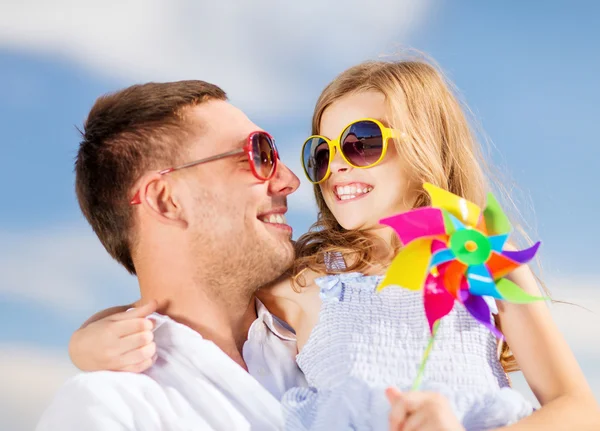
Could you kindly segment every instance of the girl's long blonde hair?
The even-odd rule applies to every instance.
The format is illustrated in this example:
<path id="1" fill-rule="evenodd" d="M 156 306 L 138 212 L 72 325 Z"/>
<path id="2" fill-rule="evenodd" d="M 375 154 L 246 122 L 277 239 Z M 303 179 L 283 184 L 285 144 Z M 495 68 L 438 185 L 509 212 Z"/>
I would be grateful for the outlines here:
<path id="1" fill-rule="evenodd" d="M 393 141 L 399 155 L 409 166 L 410 183 L 414 185 L 415 208 L 430 205 L 429 195 L 421 188 L 425 181 L 449 191 L 481 206 L 485 205 L 485 196 L 491 185 L 483 171 L 489 171 L 480 146 L 465 114 L 457 96 L 454 88 L 444 77 L 437 67 L 423 60 L 403 61 L 371 61 L 354 66 L 337 76 L 323 91 L 316 104 L 312 121 L 312 134 L 319 134 L 322 114 L 333 102 L 349 94 L 367 91 L 376 91 L 384 94 L 392 117 L 388 119 L 390 126 L 404 132 L 403 138 Z M 388 265 L 401 246 L 398 241 L 394 242 L 387 259 L 381 262 L 381 255 L 374 256 L 376 249 L 381 249 L 381 243 L 373 234 L 358 230 L 346 230 L 341 227 L 325 203 L 320 187 L 316 184 L 314 191 L 318 208 L 318 219 L 307 232 L 296 241 L 296 258 L 293 269 L 295 284 L 303 286 L 302 273 L 307 268 L 319 273 L 326 273 L 325 254 L 332 252 L 342 253 L 349 265 L 345 271 L 368 271 Z M 507 372 L 518 370 L 516 362 L 506 343 L 502 343 L 500 356 L 502 365 Z M 502 195 L 507 196 L 502 184 L 498 183 L 493 186 Z"/>

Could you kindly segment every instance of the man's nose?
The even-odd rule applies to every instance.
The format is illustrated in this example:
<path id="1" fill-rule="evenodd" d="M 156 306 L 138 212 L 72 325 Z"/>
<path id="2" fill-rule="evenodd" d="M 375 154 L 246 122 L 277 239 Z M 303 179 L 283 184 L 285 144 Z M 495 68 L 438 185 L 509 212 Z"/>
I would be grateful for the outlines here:
<path id="1" fill-rule="evenodd" d="M 292 193 L 298 189 L 300 182 L 299 178 L 282 162 L 279 160 L 276 171 L 273 177 L 269 182 L 269 191 L 274 195 L 286 196 Z"/>

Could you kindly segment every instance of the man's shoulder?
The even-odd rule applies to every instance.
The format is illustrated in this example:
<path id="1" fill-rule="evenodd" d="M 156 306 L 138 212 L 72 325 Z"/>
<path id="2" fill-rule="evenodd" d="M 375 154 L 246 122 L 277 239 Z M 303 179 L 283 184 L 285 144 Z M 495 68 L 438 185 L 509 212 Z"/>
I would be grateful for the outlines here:
<path id="1" fill-rule="evenodd" d="M 59 425 L 65 430 L 80 429 L 82 425 L 89 425 L 89 429 L 135 429 L 133 420 L 136 410 L 147 411 L 146 400 L 143 394 L 153 390 L 159 390 L 160 386 L 151 378 L 147 375 L 122 372 L 98 371 L 94 372 L 77 374 L 69 379 L 59 388 L 52 401 L 42 416 L 37 429 L 42 430 L 50 430 Z"/>
<path id="2" fill-rule="evenodd" d="M 57 394 L 67 395 L 71 394 L 75 395 L 90 392 L 98 394 L 98 391 L 116 391 L 120 392 L 123 387 L 133 388 L 138 387 L 159 386 L 151 377 L 143 373 L 116 372 L 110 371 L 96 371 L 92 372 L 80 373 L 72 377 L 65 382 Z"/>
<path id="3" fill-rule="evenodd" d="M 67 380 L 55 395 L 55 403 L 68 403 L 73 402 L 88 405 L 103 406 L 112 409 L 117 405 L 121 405 L 125 403 L 129 406 L 147 403 L 142 394 L 162 392 L 162 386 L 149 376 L 143 373 L 116 372 L 110 371 L 95 371 L 97 372 L 80 373 Z"/>

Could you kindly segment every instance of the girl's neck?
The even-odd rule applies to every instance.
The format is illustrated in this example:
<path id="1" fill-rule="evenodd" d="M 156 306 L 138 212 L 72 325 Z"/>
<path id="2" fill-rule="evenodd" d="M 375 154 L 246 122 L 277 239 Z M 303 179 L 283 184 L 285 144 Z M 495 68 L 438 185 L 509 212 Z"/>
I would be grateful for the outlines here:
<path id="1" fill-rule="evenodd" d="M 371 259 L 372 265 L 366 269 L 360 270 L 366 275 L 383 275 L 386 271 L 394 256 L 394 249 L 397 240 L 393 229 L 389 227 L 377 227 L 379 228 L 366 231 L 364 232 L 372 235 L 374 240 Z M 356 258 L 356 256 L 344 256 L 347 266 L 353 265 Z"/>
<path id="2" fill-rule="evenodd" d="M 389 258 L 390 255 L 393 251 L 396 239 L 395 233 L 391 227 L 385 226 L 387 227 L 381 227 L 366 232 L 376 237 L 376 240 L 374 246 L 374 257 L 376 260 Z"/>

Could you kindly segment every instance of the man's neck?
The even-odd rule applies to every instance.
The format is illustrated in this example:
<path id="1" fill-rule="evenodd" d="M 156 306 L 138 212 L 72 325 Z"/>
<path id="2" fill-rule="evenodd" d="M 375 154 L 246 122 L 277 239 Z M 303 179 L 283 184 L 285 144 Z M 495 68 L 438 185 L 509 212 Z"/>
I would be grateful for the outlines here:
<path id="1" fill-rule="evenodd" d="M 227 290 L 232 293 L 228 296 L 215 294 L 215 290 L 209 286 L 202 286 L 192 282 L 186 284 L 173 280 L 169 282 L 153 277 L 145 277 L 138 274 L 143 301 L 155 299 L 159 305 L 158 312 L 168 316 L 174 320 L 189 327 L 197 332 L 204 338 L 213 342 L 243 368 L 247 370 L 242 354 L 244 344 L 247 338 L 250 326 L 257 318 L 255 299 L 253 294 L 243 294 L 243 289 L 236 289 L 229 285 Z"/>

